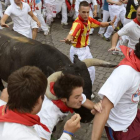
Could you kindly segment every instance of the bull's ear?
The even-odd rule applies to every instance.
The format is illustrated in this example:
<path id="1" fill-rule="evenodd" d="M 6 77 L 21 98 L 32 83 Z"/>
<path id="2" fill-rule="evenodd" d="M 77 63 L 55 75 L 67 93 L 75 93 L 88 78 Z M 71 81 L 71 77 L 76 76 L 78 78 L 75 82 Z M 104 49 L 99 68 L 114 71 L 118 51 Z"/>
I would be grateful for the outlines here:
<path id="1" fill-rule="evenodd" d="M 77 55 L 74 55 L 74 63 L 78 63 L 80 61 Z"/>

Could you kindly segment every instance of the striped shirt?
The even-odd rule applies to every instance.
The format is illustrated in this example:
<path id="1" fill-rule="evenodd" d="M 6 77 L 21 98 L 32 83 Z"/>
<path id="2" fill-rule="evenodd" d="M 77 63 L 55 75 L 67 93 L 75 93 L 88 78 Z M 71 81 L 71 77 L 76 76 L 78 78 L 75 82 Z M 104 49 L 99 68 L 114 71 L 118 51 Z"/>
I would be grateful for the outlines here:
<path id="1" fill-rule="evenodd" d="M 74 47 L 79 48 L 86 47 L 88 44 L 89 38 L 89 34 L 90 28 L 95 28 L 100 26 L 100 22 L 99 22 L 96 20 L 90 17 L 89 16 L 88 21 L 85 22 L 79 15 L 76 20 L 75 20 L 69 33 L 71 35 L 74 37 L 74 42 L 78 42 L 76 44 L 72 44 Z"/>

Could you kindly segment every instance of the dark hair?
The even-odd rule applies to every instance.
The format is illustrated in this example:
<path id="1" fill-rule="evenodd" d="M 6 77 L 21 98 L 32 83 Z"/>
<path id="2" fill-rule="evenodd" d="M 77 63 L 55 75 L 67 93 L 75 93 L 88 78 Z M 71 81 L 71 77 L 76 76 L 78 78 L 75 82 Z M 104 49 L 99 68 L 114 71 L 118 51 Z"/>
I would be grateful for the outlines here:
<path id="1" fill-rule="evenodd" d="M 134 52 L 136 56 L 140 59 L 140 39 L 139 37 L 139 42 L 135 45 L 135 49 Z"/>
<path id="2" fill-rule="evenodd" d="M 70 74 L 65 74 L 67 75 L 63 75 L 59 78 L 58 79 L 55 83 L 54 86 L 54 91 L 57 97 L 57 98 L 61 99 L 62 98 L 67 98 L 69 100 L 70 95 L 71 96 L 73 89 L 75 89 L 77 87 L 82 87 L 84 86 L 84 82 L 82 78 L 79 76 L 72 75 Z"/>
<path id="3" fill-rule="evenodd" d="M 39 97 L 42 96 L 43 99 L 46 90 L 47 84 L 47 79 L 43 72 L 38 68 L 33 66 L 25 66 L 14 72 L 8 77 L 8 85 L 7 89 L 8 91 L 9 97 L 7 105 L 10 110 L 17 110 L 18 112 L 25 113 L 30 113 L 33 109 L 35 105 L 36 104 Z"/>
<path id="4" fill-rule="evenodd" d="M 81 3 L 80 1 L 79 8 L 79 10 L 81 6 L 89 7 L 90 6 L 88 2 L 86 1 L 82 1 Z"/>

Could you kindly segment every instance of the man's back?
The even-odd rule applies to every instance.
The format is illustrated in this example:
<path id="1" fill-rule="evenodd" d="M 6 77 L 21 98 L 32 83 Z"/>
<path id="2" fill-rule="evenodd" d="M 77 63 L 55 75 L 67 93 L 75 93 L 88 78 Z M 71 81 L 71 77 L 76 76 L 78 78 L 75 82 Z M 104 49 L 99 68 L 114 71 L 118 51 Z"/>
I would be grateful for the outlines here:
<path id="1" fill-rule="evenodd" d="M 37 135 L 37 134 L 33 127 L 31 126 L 27 126 L 20 124 L 16 123 L 12 123 L 4 122 L 5 123 L 0 123 L 0 139 L 3 140 L 20 140 L 22 139 L 27 140 L 31 139 L 29 140 L 41 140 Z"/>
<path id="2" fill-rule="evenodd" d="M 114 107 L 110 112 L 109 118 L 107 122 L 107 123 L 114 131 L 118 131 L 125 130 L 132 122 L 136 116 L 137 112 L 137 106 L 139 101 L 140 87 L 140 73 L 135 70 L 131 67 L 126 65 L 122 65 L 115 69 L 111 75 L 101 89 L 100 88 L 99 94 L 106 96 L 109 100 L 113 103 Z"/>

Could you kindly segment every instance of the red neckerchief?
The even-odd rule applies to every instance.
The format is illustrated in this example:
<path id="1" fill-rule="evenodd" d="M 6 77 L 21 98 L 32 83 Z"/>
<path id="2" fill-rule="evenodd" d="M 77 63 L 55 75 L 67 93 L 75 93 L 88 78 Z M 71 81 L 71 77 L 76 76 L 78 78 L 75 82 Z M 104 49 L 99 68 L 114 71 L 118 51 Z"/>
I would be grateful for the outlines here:
<path id="1" fill-rule="evenodd" d="M 128 65 L 135 69 L 136 71 L 140 72 L 140 59 L 137 58 L 135 54 L 133 49 L 127 47 L 122 45 L 121 47 L 120 45 L 121 50 L 125 56 L 125 58 L 119 63 L 119 67 L 121 65 Z"/>
<path id="2" fill-rule="evenodd" d="M 70 108 L 64 104 L 65 103 L 60 100 L 52 100 L 52 101 L 61 111 L 65 113 L 71 111 L 69 112 L 73 113 L 73 109 L 71 108 Z M 55 82 L 51 82 L 50 85 L 50 91 L 54 96 L 55 94 L 53 89 L 54 83 Z"/>
<path id="3" fill-rule="evenodd" d="M 87 21 L 83 20 L 83 18 L 79 15 L 78 14 L 78 19 L 75 20 L 75 22 L 79 22 L 85 25 L 86 26 L 88 26 L 88 19 Z"/>
<path id="4" fill-rule="evenodd" d="M 10 110 L 4 105 L 5 106 L 1 106 L 0 109 L 0 122 L 9 122 L 21 124 L 28 126 L 32 126 L 37 124 L 43 127 L 43 129 L 47 131 L 48 132 L 50 132 L 48 128 L 46 127 L 48 126 L 46 126 L 40 122 L 40 120 L 39 116 L 30 114 L 28 113 L 18 113 L 20 112 Z"/>
<path id="5" fill-rule="evenodd" d="M 132 20 L 140 26 L 140 23 L 137 19 L 138 18 L 136 18 Z"/>

